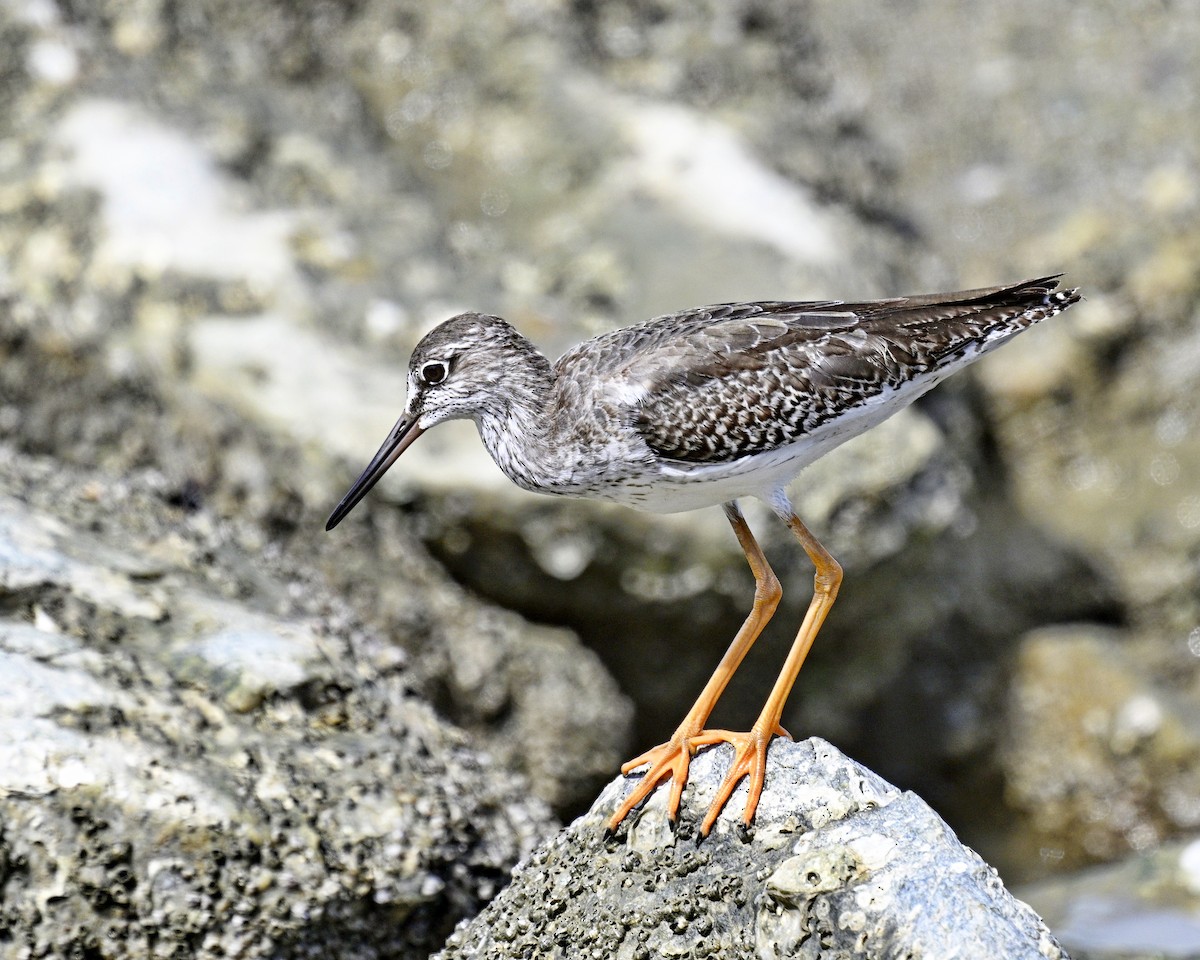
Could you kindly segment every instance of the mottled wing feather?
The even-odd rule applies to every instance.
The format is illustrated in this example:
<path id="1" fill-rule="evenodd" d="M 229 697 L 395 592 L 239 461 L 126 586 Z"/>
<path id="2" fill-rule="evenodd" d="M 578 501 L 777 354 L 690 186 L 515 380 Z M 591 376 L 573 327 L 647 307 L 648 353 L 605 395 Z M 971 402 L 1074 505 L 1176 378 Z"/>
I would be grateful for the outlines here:
<path id="1" fill-rule="evenodd" d="M 646 384 L 645 394 L 632 416 L 632 424 L 657 456 L 689 463 L 724 462 L 787 444 L 883 392 L 927 377 L 966 352 L 981 352 L 1078 299 L 1073 291 L 1054 295 L 1055 278 L 1045 278 L 1018 285 L 934 296 L 855 303 L 763 303 L 753 312 L 693 325 L 627 361 L 623 373 Z"/>
<path id="2" fill-rule="evenodd" d="M 584 370 L 590 377 L 607 377 L 652 376 L 681 344 L 696 336 L 703 337 L 706 330 L 728 323 L 733 327 L 740 321 L 769 320 L 773 314 L 784 310 L 819 317 L 818 310 L 837 306 L 832 300 L 806 302 L 765 302 L 718 304 L 662 316 L 598 336 L 579 344 L 559 358 L 555 365 L 555 375 L 561 376 Z"/>

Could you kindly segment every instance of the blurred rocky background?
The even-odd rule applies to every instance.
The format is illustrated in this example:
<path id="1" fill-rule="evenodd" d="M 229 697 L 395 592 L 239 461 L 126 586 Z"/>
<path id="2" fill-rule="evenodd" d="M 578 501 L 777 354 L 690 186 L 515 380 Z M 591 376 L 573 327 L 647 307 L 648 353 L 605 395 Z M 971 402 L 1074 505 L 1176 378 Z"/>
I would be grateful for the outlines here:
<path id="1" fill-rule="evenodd" d="M 880 296 L 982 285 L 1063 270 L 1088 299 L 805 473 L 794 489 L 801 513 L 847 568 L 844 592 L 795 690 L 786 723 L 797 735 L 819 734 L 892 781 L 922 795 L 1011 882 L 1042 881 L 1027 894 L 1077 956 L 1200 951 L 1200 463 L 1200 16 L 1195 4 L 924 3 L 887 11 L 862 2 L 550 2 L 2 0 L 0 25 L 0 954 L 243 956 L 424 956 L 497 891 L 518 857 L 589 803 L 623 758 L 669 736 L 746 612 L 753 583 L 719 510 L 664 518 L 531 496 L 508 485 L 465 424 L 446 425 L 423 440 L 332 536 L 322 521 L 400 412 L 406 353 L 427 328 L 463 308 L 503 314 L 553 353 L 594 332 L 688 306 L 740 299 Z M 715 721 L 744 727 L 757 712 L 809 596 L 810 571 L 782 526 L 748 511 L 787 592 L 779 613 L 724 699 Z"/>

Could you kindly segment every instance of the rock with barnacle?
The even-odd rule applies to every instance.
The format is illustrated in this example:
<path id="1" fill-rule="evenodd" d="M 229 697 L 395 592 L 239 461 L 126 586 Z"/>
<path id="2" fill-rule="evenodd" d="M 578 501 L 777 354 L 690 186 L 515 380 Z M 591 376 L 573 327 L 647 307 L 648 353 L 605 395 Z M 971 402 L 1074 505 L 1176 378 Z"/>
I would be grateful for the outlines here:
<path id="1" fill-rule="evenodd" d="M 673 828 L 666 819 L 663 790 L 614 836 L 603 834 L 603 824 L 630 785 L 622 778 L 611 783 L 588 813 L 553 840 L 543 845 L 518 869 L 512 884 L 478 917 L 458 929 L 437 960 L 473 957 L 567 956 L 652 957 L 881 957 L 885 956 L 1055 958 L 1067 956 L 1038 915 L 1007 891 L 994 870 L 963 844 L 918 796 L 895 788 L 820 739 L 794 743 L 777 739 L 769 755 L 767 786 L 752 830 L 741 825 L 734 802 L 707 839 L 700 840 L 693 812 L 703 812 L 721 780 L 729 753 L 727 746 L 704 752 L 695 759 L 680 824 Z"/>
<path id="2" fill-rule="evenodd" d="M 0 442 L 0 957 L 186 957 L 196 960 L 261 957 L 424 958 L 443 944 L 454 923 L 490 899 L 514 863 L 554 827 L 545 806 L 529 796 L 527 783 L 472 747 L 414 693 L 414 674 L 404 654 L 371 626 L 337 610 L 318 577 L 260 549 L 248 554 L 212 516 L 175 510 L 144 470 L 117 477 L 61 461 L 31 458 Z"/>

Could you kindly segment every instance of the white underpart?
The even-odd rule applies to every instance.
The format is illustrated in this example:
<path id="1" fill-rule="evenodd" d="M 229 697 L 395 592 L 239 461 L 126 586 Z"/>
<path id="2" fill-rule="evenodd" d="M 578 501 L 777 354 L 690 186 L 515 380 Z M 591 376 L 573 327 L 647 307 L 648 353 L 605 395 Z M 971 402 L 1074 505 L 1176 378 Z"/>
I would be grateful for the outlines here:
<path id="1" fill-rule="evenodd" d="M 620 118 L 635 156 L 619 173 L 637 187 L 687 215 L 690 219 L 721 233 L 765 243 L 790 259 L 817 264 L 833 264 L 838 252 L 831 215 L 816 203 L 808 190 L 768 168 L 730 127 L 685 107 L 668 104 L 633 102 Z"/>

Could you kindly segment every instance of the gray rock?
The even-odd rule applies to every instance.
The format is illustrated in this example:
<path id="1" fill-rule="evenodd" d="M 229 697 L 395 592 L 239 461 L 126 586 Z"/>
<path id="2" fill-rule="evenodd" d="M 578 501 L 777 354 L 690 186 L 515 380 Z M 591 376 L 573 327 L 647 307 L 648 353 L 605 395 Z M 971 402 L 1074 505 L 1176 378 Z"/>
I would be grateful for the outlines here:
<path id="1" fill-rule="evenodd" d="M 604 823 L 630 785 L 623 777 L 611 783 L 587 814 L 531 855 L 517 870 L 512 883 L 479 916 L 456 931 L 438 960 L 463 957 L 690 956 L 781 958 L 918 956 L 931 958 L 996 957 L 1057 958 L 1066 956 L 1034 911 L 1008 894 L 996 873 L 957 838 L 917 795 L 900 791 L 815 737 L 804 742 L 776 741 L 769 753 L 767 783 L 753 829 L 747 833 L 739 822 L 745 787 L 740 787 L 708 838 L 698 839 L 695 824 L 719 784 L 730 752 L 728 746 L 703 752 L 694 760 L 679 827 L 669 826 L 661 790 L 613 837 L 604 836 Z"/>
<path id="2" fill-rule="evenodd" d="M 1021 888 L 1019 892 L 1054 928 L 1059 939 L 1077 960 L 1137 960 L 1149 957 L 1194 957 L 1200 954 L 1200 840 L 1177 840 L 1115 861 L 1107 865 L 1069 873 Z"/>
<path id="3" fill-rule="evenodd" d="M 0 444 L 0 893 L 3 956 L 183 956 L 205 958 L 285 956 L 422 957 L 441 944 L 455 920 L 472 914 L 495 893 L 507 872 L 553 825 L 545 806 L 529 797 L 529 784 L 467 741 L 413 693 L 410 670 L 402 651 L 337 607 L 314 571 L 260 550 L 248 553 L 206 514 L 185 515 L 164 503 L 152 475 L 134 472 L 118 481 L 57 463 L 18 456 Z"/>
<path id="4" fill-rule="evenodd" d="M 0 394 L 14 413 L 11 433 L 26 450 L 55 449 L 64 460 L 92 464 L 120 475 L 141 471 L 154 496 L 180 506 L 201 535 L 220 515 L 237 518 L 227 535 L 238 544 L 234 571 L 219 563 L 209 573 L 234 595 L 255 596 L 266 609 L 290 602 L 278 582 L 265 581 L 246 558 L 261 553 L 305 557 L 320 571 L 330 592 L 344 599 L 375 632 L 408 651 L 407 681 L 447 717 L 491 743 L 497 756 L 531 776 L 542 799 L 565 809 L 589 799 L 627 752 L 630 706 L 595 658 L 566 630 L 533 626 L 518 616 L 487 606 L 456 585 L 429 559 L 407 524 L 397 517 L 381 517 L 371 530 L 360 520 L 338 539 L 324 535 L 320 521 L 329 498 L 313 497 L 315 508 L 304 510 L 304 462 L 296 448 L 272 438 L 225 407 L 162 382 L 150 381 L 138 366 L 114 377 L 99 338 L 85 337 L 66 349 L 44 314 L 31 330 L 0 328 Z M 203 549 L 130 510 L 98 520 L 77 510 L 64 521 L 70 525 L 99 523 L 119 549 L 96 563 L 129 562 L 131 532 L 149 523 L 163 540 L 155 549 L 199 569 L 206 565 Z M 122 612 L 149 620 L 166 614 L 183 615 L 152 595 L 133 598 Z M 251 700 L 266 693 L 251 683 L 231 694 Z M 80 486 L 112 484 L 103 473 L 87 474 Z M 181 660 L 189 669 L 208 662 L 190 650 Z M 62 505 L 68 509 L 87 504 L 72 495 Z M 18 478 L 15 489 L 32 485 Z"/>

